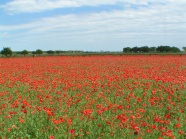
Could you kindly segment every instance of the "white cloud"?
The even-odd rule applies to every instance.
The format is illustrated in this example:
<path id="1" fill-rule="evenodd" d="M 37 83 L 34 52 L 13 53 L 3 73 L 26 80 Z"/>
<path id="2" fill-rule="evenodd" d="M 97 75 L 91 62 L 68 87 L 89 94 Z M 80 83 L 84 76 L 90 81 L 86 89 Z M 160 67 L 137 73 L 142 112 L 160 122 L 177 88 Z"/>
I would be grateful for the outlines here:
<path id="1" fill-rule="evenodd" d="M 22 24 L 6 26 L 0 26 L 0 32 L 9 32 L 9 40 L 14 40 L 14 42 L 19 42 L 19 45 L 24 44 L 25 46 L 25 43 L 40 46 L 44 45 L 46 46 L 53 45 L 66 44 L 66 46 L 78 45 L 76 46 L 92 44 L 90 46 L 96 45 L 101 47 L 101 45 L 111 45 L 115 43 L 121 49 L 123 46 L 122 42 L 130 44 L 130 46 L 137 45 L 159 45 L 171 42 L 167 45 L 183 45 L 186 41 L 183 41 L 183 37 L 186 36 L 186 15 L 185 11 L 186 1 L 180 0 L 179 2 L 171 0 L 166 0 L 167 4 L 155 4 L 148 7 L 142 7 L 137 9 L 133 9 L 117 10 L 110 12 L 90 13 L 78 14 L 62 15 L 54 17 L 44 18 L 38 20 L 33 22 Z M 43 1 L 50 3 L 51 2 L 54 4 L 53 7 L 56 7 L 55 5 L 59 5 L 64 2 L 58 0 L 54 1 L 43 0 L 37 1 L 29 0 L 31 5 L 36 3 L 40 5 L 41 12 L 42 10 L 51 9 L 45 7 L 52 7 L 50 4 L 47 4 L 42 7 Z M 79 6 L 88 4 L 89 0 L 78 0 L 68 0 L 69 3 L 63 4 L 67 6 L 70 5 Z M 91 5 L 97 5 L 107 3 L 114 4 L 120 1 L 108 0 L 94 0 Z M 20 2 L 18 7 L 21 5 L 25 5 L 29 3 L 22 0 L 12 1 L 15 2 Z M 147 2 L 155 2 L 155 0 L 141 0 L 140 4 L 147 4 Z M 19 11 L 15 10 L 17 8 L 8 11 L 15 12 L 29 12 L 23 9 Z M 30 11 L 39 9 L 39 6 L 31 6 Z M 138 1 L 136 0 L 131 0 L 130 3 L 135 4 L 139 4 Z M 123 0 L 122 2 L 128 2 Z"/>
<path id="2" fill-rule="evenodd" d="M 64 15 L 53 17 L 40 19 L 37 21 L 24 24 L 9 26 L 0 26 L 0 30 L 4 30 L 6 31 L 26 29 L 31 30 L 31 32 L 59 31 L 72 32 L 80 31 L 84 32 L 86 31 L 90 31 L 90 30 L 99 32 L 102 30 L 108 31 L 106 32 L 113 31 L 117 32 L 120 31 L 135 30 L 136 32 L 139 30 L 143 30 L 150 29 L 155 31 L 156 32 L 161 29 L 165 29 L 165 25 L 169 31 L 175 29 L 177 29 L 179 24 L 179 28 L 184 28 L 185 23 L 186 19 L 183 17 L 186 17 L 186 13 L 182 11 L 186 10 L 182 7 L 176 7 L 176 5 L 173 9 L 172 5 L 154 5 L 156 6 L 152 6 L 149 8 L 142 8 L 137 10 L 133 9 L 130 9 L 118 11 L 106 12 L 83 14 L 78 14 Z M 152 28 L 157 27 L 157 30 Z"/>
<path id="3" fill-rule="evenodd" d="M 38 12 L 55 9 L 58 8 L 74 7 L 89 6 L 96 6 L 104 4 L 115 4 L 119 2 L 123 2 L 123 0 L 14 0 L 14 1 L 7 3 L 4 5 L 0 7 L 4 8 L 7 12 L 12 13 L 31 13 Z"/>
<path id="4" fill-rule="evenodd" d="M 29 13 L 40 12 L 48 10 L 50 10 L 58 8 L 75 7 L 90 6 L 109 5 L 119 4 L 123 4 L 127 6 L 127 4 L 134 4 L 138 5 L 142 4 L 144 5 L 148 5 L 148 2 L 152 2 L 159 3 L 157 2 L 166 3 L 183 4 L 183 3 L 186 4 L 186 1 L 184 0 L 176 0 L 178 1 L 172 0 L 163 0 L 165 1 L 157 0 L 14 0 L 12 1 L 0 6 L 2 8 L 6 11 L 11 14 L 20 13 Z"/>

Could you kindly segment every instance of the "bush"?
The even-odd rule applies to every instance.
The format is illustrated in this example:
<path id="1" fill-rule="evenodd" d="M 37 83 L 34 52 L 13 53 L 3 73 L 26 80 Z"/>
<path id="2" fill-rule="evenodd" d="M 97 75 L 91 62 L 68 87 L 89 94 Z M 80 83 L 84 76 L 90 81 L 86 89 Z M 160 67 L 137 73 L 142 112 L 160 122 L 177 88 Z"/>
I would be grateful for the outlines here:
<path id="1" fill-rule="evenodd" d="M 12 56 L 12 52 L 11 48 L 7 47 L 3 48 L 3 50 L 1 52 L 1 54 L 7 56 L 5 57 L 9 57 Z"/>

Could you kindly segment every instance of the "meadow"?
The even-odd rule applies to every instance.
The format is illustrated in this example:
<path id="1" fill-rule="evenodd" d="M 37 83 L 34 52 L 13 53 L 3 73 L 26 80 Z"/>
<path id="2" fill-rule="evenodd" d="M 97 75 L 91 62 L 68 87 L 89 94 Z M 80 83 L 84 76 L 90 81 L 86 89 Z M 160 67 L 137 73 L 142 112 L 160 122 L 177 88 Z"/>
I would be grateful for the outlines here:
<path id="1" fill-rule="evenodd" d="M 182 55 L 135 55 L 111 56 L 107 55 L 103 56 L 95 55 L 97 56 L 63 56 L 12 58 L 0 58 L 0 139 L 80 139 L 186 139 L 186 60 L 186 56 Z"/>

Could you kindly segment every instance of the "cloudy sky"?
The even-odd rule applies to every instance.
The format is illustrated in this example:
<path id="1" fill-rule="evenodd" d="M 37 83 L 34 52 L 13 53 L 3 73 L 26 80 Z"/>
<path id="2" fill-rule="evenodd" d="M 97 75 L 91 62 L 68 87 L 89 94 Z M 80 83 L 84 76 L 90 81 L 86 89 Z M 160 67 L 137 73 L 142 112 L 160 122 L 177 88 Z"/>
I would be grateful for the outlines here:
<path id="1" fill-rule="evenodd" d="M 123 46 L 124 47 L 145 46 L 143 45 L 152 46 L 164 45 L 175 46 L 181 48 L 186 45 L 186 0 L 0 0 L 0 50 L 4 47 L 11 47 L 14 51 L 26 49 L 32 51 L 37 49 L 48 50 L 73 50 L 96 51 L 104 50 L 105 51 L 122 51 Z"/>

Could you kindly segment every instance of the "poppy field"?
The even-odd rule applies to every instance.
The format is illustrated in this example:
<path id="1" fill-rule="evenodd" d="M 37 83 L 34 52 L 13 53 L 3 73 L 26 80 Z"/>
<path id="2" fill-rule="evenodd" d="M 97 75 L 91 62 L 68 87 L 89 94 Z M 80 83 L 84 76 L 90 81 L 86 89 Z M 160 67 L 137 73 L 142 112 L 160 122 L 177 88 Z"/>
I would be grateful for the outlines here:
<path id="1" fill-rule="evenodd" d="M 159 55 L 135 55 L 113 56 L 60 56 L 13 58 L 0 58 L 0 139 L 80 139 L 186 139 L 186 56 L 167 55 L 163 56 Z"/>

